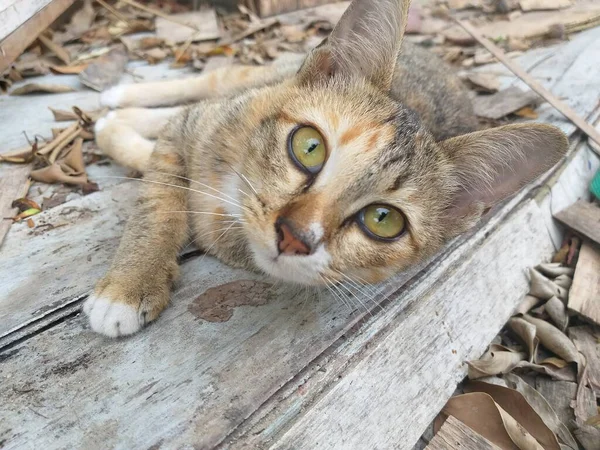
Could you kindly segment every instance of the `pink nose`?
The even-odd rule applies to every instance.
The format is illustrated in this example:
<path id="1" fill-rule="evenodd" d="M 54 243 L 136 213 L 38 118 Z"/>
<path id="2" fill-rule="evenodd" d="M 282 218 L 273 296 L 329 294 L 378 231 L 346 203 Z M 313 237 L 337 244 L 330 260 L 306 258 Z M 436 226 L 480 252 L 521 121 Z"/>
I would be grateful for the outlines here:
<path id="1" fill-rule="evenodd" d="M 309 255 L 311 251 L 310 247 L 302 239 L 297 236 L 289 225 L 279 219 L 275 224 L 278 237 L 278 246 L 279 252 L 288 255 Z"/>

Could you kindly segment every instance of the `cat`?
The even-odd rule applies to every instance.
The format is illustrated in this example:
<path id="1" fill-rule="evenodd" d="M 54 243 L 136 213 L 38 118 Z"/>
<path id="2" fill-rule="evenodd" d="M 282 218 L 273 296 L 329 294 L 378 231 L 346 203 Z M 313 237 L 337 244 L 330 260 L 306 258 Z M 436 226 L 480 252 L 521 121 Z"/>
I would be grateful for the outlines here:
<path id="1" fill-rule="evenodd" d="M 541 124 L 517 124 L 477 131 L 477 121 L 462 83 L 442 61 L 425 50 L 402 41 L 410 0 L 354 0 L 329 36 L 303 59 L 269 67 L 237 67 L 221 69 L 190 79 L 118 86 L 103 92 L 101 102 L 117 110 L 96 122 L 97 145 L 120 163 L 144 172 L 138 199 L 110 269 L 83 306 L 93 330 L 111 337 L 133 334 L 158 316 L 168 304 L 171 286 L 178 273 L 177 254 L 190 239 L 209 254 L 230 265 L 261 272 L 283 281 L 308 285 L 328 285 L 350 279 L 362 284 L 380 282 L 437 252 L 445 242 L 473 227 L 488 209 L 553 167 L 567 151 L 568 139 L 558 128 Z"/>

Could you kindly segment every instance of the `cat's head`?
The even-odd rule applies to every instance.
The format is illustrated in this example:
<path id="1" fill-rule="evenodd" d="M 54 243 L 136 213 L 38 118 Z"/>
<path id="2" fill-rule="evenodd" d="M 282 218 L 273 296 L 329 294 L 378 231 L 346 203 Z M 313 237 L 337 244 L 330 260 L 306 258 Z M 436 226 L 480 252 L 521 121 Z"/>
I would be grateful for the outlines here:
<path id="1" fill-rule="evenodd" d="M 255 96 L 245 111 L 253 125 L 251 135 L 244 138 L 247 156 L 243 174 L 253 184 L 240 199 L 246 207 L 244 229 L 256 264 L 267 273 L 281 279 L 306 284 L 319 284 L 348 277 L 363 282 L 378 282 L 438 251 L 445 241 L 471 228 L 491 206 L 509 196 L 556 164 L 567 148 L 567 138 L 555 127 L 543 125 L 510 125 L 436 142 L 415 113 L 390 97 L 389 92 L 407 15 L 408 2 L 389 0 L 355 0 L 326 42 L 311 53 L 294 79 L 280 87 Z"/>

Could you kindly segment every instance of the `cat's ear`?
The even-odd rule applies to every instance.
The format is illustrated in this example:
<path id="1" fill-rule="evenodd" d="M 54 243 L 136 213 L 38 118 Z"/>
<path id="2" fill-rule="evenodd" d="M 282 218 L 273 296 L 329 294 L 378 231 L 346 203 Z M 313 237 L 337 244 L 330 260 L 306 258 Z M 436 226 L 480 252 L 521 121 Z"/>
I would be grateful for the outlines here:
<path id="1" fill-rule="evenodd" d="M 365 78 L 378 87 L 389 91 L 408 16 L 410 0 L 354 0 L 343 15 L 328 38 L 309 54 L 297 75 L 299 82 L 305 84 L 320 82 L 337 75 L 347 77 L 359 76 Z"/>
<path id="2" fill-rule="evenodd" d="M 539 124 L 519 124 L 500 127 L 459 136 L 438 143 L 451 159 L 454 172 L 458 180 L 458 185 L 447 211 L 448 228 L 451 234 L 458 234 L 472 227 L 487 209 L 510 196 L 554 166 L 566 152 L 568 147 L 567 137 L 556 127 Z"/>

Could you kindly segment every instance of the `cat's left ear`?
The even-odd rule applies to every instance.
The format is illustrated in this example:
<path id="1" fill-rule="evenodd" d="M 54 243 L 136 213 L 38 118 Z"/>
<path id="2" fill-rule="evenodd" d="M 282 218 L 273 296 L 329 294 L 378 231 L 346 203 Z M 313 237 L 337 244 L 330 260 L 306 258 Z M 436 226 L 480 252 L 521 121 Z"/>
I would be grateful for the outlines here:
<path id="1" fill-rule="evenodd" d="M 450 235 L 457 235 L 472 227 L 487 209 L 514 194 L 524 186 L 552 168 L 564 155 L 568 148 L 568 140 L 564 133 L 554 126 L 539 124 L 516 124 L 499 127 L 451 138 L 438 144 L 448 156 L 452 165 L 452 173 L 456 178 L 455 192 L 446 211 L 447 230 Z"/>
<path id="2" fill-rule="evenodd" d="M 353 0 L 328 38 L 309 54 L 297 75 L 300 84 L 309 84 L 323 81 L 333 76 L 354 77 L 363 77 L 376 86 L 386 91 L 390 89 L 395 67 L 408 17 L 410 0 Z"/>

